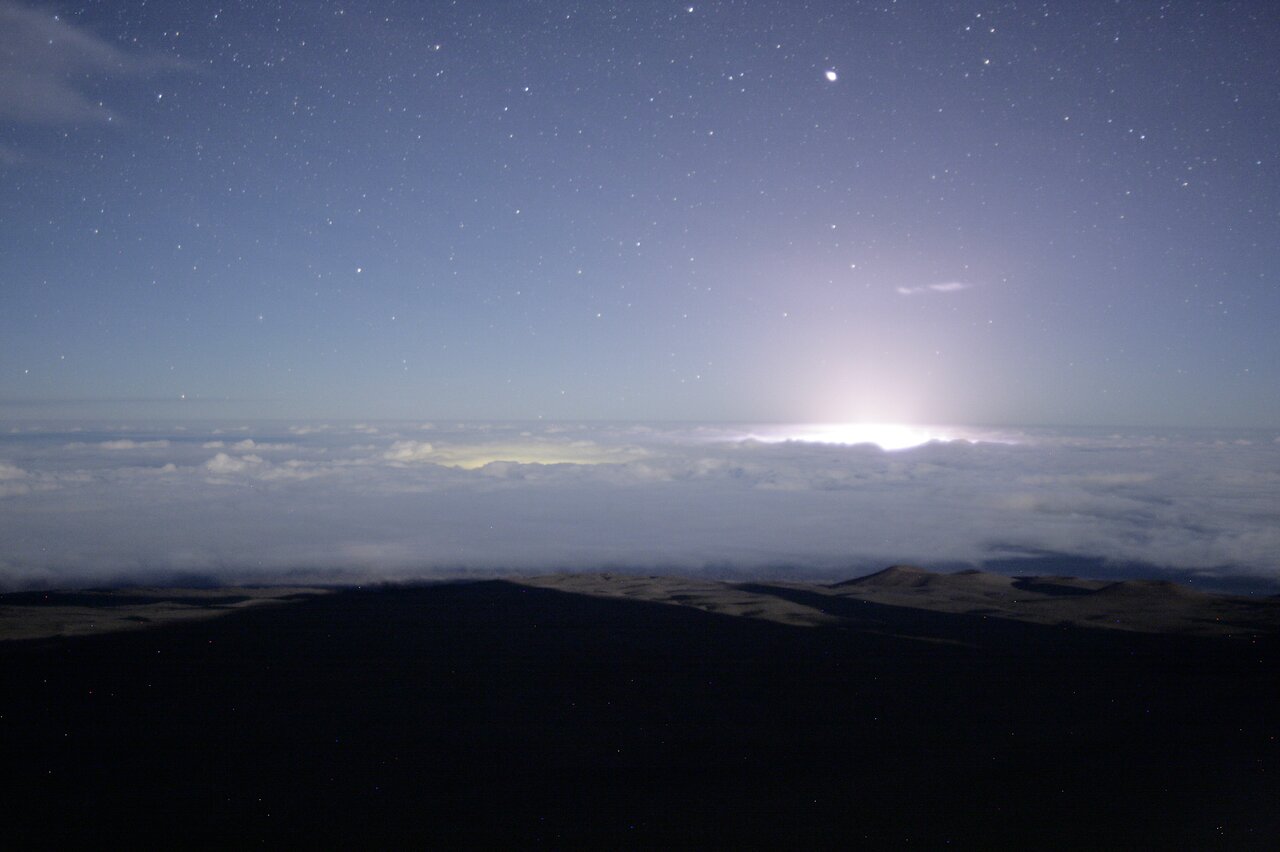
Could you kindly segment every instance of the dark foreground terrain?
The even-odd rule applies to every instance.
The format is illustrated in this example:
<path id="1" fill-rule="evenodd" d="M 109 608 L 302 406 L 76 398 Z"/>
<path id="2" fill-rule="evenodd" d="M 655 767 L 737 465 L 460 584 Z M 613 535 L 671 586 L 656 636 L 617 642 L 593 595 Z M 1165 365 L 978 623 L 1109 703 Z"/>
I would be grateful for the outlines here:
<path id="1" fill-rule="evenodd" d="M 1222 635 L 1178 635 L 1020 621 L 973 612 L 948 612 L 769 585 L 737 587 L 783 607 L 777 619 L 499 580 L 301 595 L 288 602 L 106 634 L 0 642 L 0 760 L 6 792 L 0 802 L 6 848 L 102 845 L 113 839 L 144 845 L 218 846 L 438 842 L 447 844 L 771 846 L 797 848 L 864 842 L 893 846 L 1273 849 L 1280 838 L 1280 657 L 1276 631 L 1256 627 Z M 783 623 L 790 613 L 811 611 L 812 623 Z"/>

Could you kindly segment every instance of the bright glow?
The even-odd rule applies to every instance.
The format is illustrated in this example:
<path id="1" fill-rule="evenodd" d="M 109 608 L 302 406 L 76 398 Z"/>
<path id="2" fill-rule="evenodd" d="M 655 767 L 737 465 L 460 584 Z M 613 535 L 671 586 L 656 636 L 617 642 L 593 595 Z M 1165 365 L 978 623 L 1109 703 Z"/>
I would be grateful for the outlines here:
<path id="1" fill-rule="evenodd" d="M 935 428 L 900 424 L 874 423 L 849 423 L 845 424 L 817 424 L 797 427 L 787 433 L 759 438 L 768 441 L 800 441 L 805 442 L 849 445 L 862 444 L 873 444 L 886 451 L 901 450 L 925 444 L 931 441 L 950 441 L 952 437 L 939 431 Z"/>
<path id="2" fill-rule="evenodd" d="M 836 82 L 838 79 L 838 73 L 834 70 L 827 70 L 825 73 L 825 78 L 830 82 Z"/>
<path id="3" fill-rule="evenodd" d="M 397 441 L 382 457 L 400 466 L 418 461 L 469 470 L 482 468 L 493 463 L 538 464 L 543 465 L 562 464 L 589 465 L 626 463 L 642 456 L 643 452 L 633 447 L 606 447 L 587 441 L 561 442 L 529 440 L 516 442 L 435 445 L 427 442 L 409 441 Z"/>

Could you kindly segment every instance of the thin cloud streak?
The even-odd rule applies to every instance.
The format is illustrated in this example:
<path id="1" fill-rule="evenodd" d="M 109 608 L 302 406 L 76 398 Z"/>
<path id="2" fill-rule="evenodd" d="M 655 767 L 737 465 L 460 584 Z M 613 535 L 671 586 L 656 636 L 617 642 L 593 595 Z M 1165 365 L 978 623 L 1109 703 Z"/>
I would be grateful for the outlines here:
<path id="1" fill-rule="evenodd" d="M 119 120 L 118 114 L 83 91 L 83 81 L 87 79 L 137 75 L 188 68 L 187 64 L 169 57 L 128 53 L 90 32 L 68 24 L 60 16 L 5 0 L 0 0 L 0 120 L 32 125 L 101 124 Z M 22 153 L 6 148 L 0 161 L 13 165 L 22 161 Z"/>
<path id="2" fill-rule="evenodd" d="M 972 285 L 957 281 L 944 282 L 912 287 L 900 286 L 896 288 L 896 292 L 905 296 L 909 296 L 932 293 L 953 293 L 965 290 L 971 289 Z"/>

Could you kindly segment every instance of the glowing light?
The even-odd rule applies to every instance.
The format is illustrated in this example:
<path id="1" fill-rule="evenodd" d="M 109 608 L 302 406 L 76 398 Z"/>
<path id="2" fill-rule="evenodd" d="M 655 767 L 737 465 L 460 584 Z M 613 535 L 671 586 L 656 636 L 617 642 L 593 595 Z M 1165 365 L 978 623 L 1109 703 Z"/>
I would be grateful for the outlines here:
<path id="1" fill-rule="evenodd" d="M 932 427 L 882 423 L 849 423 L 845 424 L 819 424 L 797 427 L 784 433 L 758 438 L 767 441 L 798 441 L 802 442 L 846 445 L 873 444 L 887 451 L 903 450 L 922 445 L 932 441 L 949 441 L 953 438 Z"/>
<path id="2" fill-rule="evenodd" d="M 530 440 L 521 442 L 442 445 L 413 441 L 398 441 L 384 454 L 384 458 L 399 465 L 424 462 L 468 470 L 478 469 L 494 463 L 532 464 L 545 465 L 563 464 L 582 465 L 619 464 L 640 458 L 644 453 L 633 447 L 607 447 L 584 441 L 570 442 L 558 442 Z"/>
<path id="3" fill-rule="evenodd" d="M 825 73 L 825 78 L 830 82 L 836 82 L 838 79 L 838 73 L 834 70 L 827 70 Z"/>

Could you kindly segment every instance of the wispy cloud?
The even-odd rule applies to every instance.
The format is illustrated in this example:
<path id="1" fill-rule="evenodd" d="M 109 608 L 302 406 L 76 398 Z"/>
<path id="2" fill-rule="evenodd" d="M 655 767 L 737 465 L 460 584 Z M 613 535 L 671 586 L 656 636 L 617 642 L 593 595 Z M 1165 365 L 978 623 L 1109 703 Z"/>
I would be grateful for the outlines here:
<path id="1" fill-rule="evenodd" d="M 0 0 L 0 120 L 35 125 L 59 125 L 83 123 L 105 123 L 118 119 L 109 107 L 86 92 L 85 84 L 101 78 L 139 75 L 187 67 L 184 63 L 169 57 L 126 52 L 87 30 L 73 26 L 55 14 L 6 0 Z M 12 164 L 22 161 L 20 152 L 6 148 L 0 155 L 0 162 Z"/>
<path id="2" fill-rule="evenodd" d="M 103 450 L 136 450 L 141 449 L 150 450 L 167 448 L 171 445 L 168 439 L 136 441 L 132 439 L 118 439 L 100 442 L 93 446 Z M 71 442 L 64 447 L 69 450 L 82 450 L 92 446 L 82 442 Z"/>
<path id="3" fill-rule="evenodd" d="M 901 295 L 909 296 L 932 293 L 952 293 L 970 289 L 972 285 L 958 281 L 945 282 L 916 286 L 898 286 L 895 291 Z"/>

